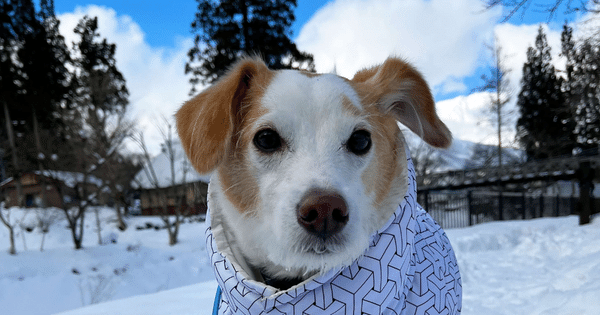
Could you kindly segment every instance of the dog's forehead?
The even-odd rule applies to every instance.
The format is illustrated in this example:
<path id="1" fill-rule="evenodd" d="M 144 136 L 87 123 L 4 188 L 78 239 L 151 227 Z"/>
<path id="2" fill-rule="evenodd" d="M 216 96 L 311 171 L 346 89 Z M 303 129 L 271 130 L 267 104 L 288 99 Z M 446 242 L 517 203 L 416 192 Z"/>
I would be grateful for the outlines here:
<path id="1" fill-rule="evenodd" d="M 352 115 L 360 115 L 363 109 L 359 96 L 346 79 L 333 74 L 322 74 L 314 75 L 291 70 L 283 70 L 278 72 L 267 88 L 264 95 L 263 104 L 269 112 L 276 111 L 292 111 L 298 113 L 315 114 L 320 115 L 335 114 L 339 115 L 341 106 L 343 111 L 345 111 Z"/>

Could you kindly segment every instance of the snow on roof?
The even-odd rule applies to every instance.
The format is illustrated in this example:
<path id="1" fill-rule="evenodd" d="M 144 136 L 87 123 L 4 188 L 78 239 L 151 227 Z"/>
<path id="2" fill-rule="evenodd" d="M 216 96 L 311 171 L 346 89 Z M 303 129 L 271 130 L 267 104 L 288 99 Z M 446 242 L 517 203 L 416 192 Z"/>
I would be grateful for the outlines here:
<path id="1" fill-rule="evenodd" d="M 74 188 L 77 183 L 82 183 L 84 180 L 84 174 L 75 172 L 64 171 L 48 170 L 41 171 L 37 170 L 37 171 L 32 172 L 37 175 L 42 175 L 46 177 L 55 179 L 59 180 L 64 183 L 67 187 Z M 102 187 L 104 182 L 100 179 L 92 175 L 88 175 L 87 182 L 94 185 L 98 187 Z M 13 180 L 13 176 L 0 183 L 0 186 L 4 186 Z"/>
<path id="2" fill-rule="evenodd" d="M 0 182 L 0 186 L 3 186 L 8 183 L 12 181 L 13 179 L 13 177 L 10 177 L 4 180 L 5 181 Z"/>
<path id="3" fill-rule="evenodd" d="M 176 186 L 185 182 L 184 181 L 188 183 L 200 181 L 208 183 L 210 179 L 210 174 L 198 174 L 191 165 L 179 141 L 175 141 L 173 144 L 174 154 L 174 169 L 175 177 L 174 182 Z M 172 186 L 173 185 L 170 159 L 168 153 L 163 150 L 163 152 L 151 160 L 151 164 L 158 181 L 158 185 L 160 188 Z M 151 189 L 156 188 L 153 180 L 152 179 L 152 170 L 146 166 L 137 173 L 131 185 L 135 188 Z"/>
<path id="4" fill-rule="evenodd" d="M 84 179 L 84 174 L 75 172 L 62 171 L 48 170 L 42 171 L 35 171 L 35 174 L 39 175 L 41 174 L 45 176 L 57 179 L 63 182 L 67 186 L 71 188 L 75 187 L 77 183 L 83 183 Z M 92 175 L 88 175 L 87 182 L 92 184 L 98 187 L 102 187 L 104 182 L 100 179 Z"/>

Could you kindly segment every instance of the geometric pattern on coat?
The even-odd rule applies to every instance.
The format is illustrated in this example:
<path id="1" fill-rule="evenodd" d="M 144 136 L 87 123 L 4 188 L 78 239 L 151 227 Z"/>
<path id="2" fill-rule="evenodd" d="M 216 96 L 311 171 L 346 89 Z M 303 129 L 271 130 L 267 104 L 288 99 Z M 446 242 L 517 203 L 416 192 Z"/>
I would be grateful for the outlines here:
<path id="1" fill-rule="evenodd" d="M 229 260 L 218 250 L 211 226 L 209 213 L 207 219 L 206 244 L 217 281 L 222 290 L 222 296 L 219 306 L 219 314 L 295 314 L 400 314 L 404 315 L 423 314 L 460 314 L 462 305 L 462 282 L 454 252 L 446 235 L 440 227 L 416 202 L 416 185 L 414 168 L 407 149 L 408 179 L 409 187 L 404 199 L 386 225 L 371 236 L 371 244 L 364 254 L 347 267 L 333 269 L 309 279 L 287 290 L 282 291 L 260 282 L 245 278 L 239 271 L 240 267 Z"/>

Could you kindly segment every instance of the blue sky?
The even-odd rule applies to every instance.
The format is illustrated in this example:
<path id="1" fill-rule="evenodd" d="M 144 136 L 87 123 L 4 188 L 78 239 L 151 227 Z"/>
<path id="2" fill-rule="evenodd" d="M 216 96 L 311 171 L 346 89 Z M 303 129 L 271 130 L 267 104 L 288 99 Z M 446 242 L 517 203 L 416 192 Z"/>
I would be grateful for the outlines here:
<path id="1" fill-rule="evenodd" d="M 560 32 L 565 19 L 576 20 L 577 16 L 563 16 L 562 11 L 551 20 L 535 6 L 531 7 L 523 17 L 517 15 L 507 22 L 502 23 L 503 9 L 482 10 L 481 0 L 300 0 L 295 11 L 296 20 L 292 27 L 294 39 L 301 50 L 313 53 L 318 72 L 330 72 L 335 68 L 341 76 L 351 77 L 359 69 L 382 62 L 390 54 L 404 57 L 421 71 L 429 83 L 435 96 L 440 116 L 449 126 L 455 137 L 476 142 L 493 143 L 495 131 L 482 114 L 489 99 L 485 93 L 469 93 L 481 83 L 480 77 L 489 63 L 489 52 L 484 48 L 496 37 L 506 53 L 514 91 L 513 104 L 518 92 L 518 85 L 527 47 L 533 44 L 539 23 L 548 23 L 545 27 L 559 69 Z M 83 14 L 99 16 L 100 35 L 117 44 L 117 62 L 126 79 L 131 95 L 131 116 L 146 133 L 151 143 L 161 142 L 160 136 L 154 126 L 161 115 L 170 117 L 188 97 L 189 85 L 183 71 L 187 52 L 192 45 L 191 25 L 198 4 L 194 0 L 146 1 L 101 0 L 95 1 L 55 0 L 55 8 L 61 22 L 61 31 L 69 42 L 75 39 L 71 31 Z M 507 139 L 514 138 L 514 130 L 507 130 Z"/>
<path id="2" fill-rule="evenodd" d="M 68 12 L 74 11 L 77 6 L 84 6 L 92 4 L 109 7 L 115 9 L 118 13 L 131 16 L 142 28 L 146 33 L 148 37 L 148 43 L 154 46 L 170 46 L 174 44 L 174 38 L 177 36 L 190 36 L 191 32 L 190 26 L 197 8 L 197 2 L 194 0 L 174 0 L 169 2 L 156 0 L 141 1 L 137 0 L 133 1 L 115 0 L 89 1 L 72 0 L 55 0 L 55 9 L 58 14 Z M 292 28 L 294 34 L 298 34 L 302 26 L 317 10 L 328 2 L 323 0 L 306 0 L 299 1 L 295 11 L 296 20 Z"/>

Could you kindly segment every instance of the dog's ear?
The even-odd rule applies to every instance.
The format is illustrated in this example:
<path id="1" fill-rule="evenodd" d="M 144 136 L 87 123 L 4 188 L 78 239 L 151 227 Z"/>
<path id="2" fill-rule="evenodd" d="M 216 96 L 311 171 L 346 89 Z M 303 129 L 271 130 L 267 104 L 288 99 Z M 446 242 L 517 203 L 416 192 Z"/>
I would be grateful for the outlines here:
<path id="1" fill-rule="evenodd" d="M 243 117 L 244 103 L 255 80 L 259 77 L 267 75 L 270 71 L 261 59 L 244 59 L 235 64 L 228 73 L 227 73 L 213 85 L 207 88 L 201 93 L 185 103 L 176 114 L 177 128 L 182 145 L 192 164 L 200 174 L 211 172 L 220 164 L 233 140 L 236 130 L 236 125 Z"/>
<path id="2" fill-rule="evenodd" d="M 370 104 L 376 104 L 385 113 L 391 113 L 399 121 L 425 140 L 430 145 L 441 148 L 446 148 L 450 146 L 452 139 L 451 133 L 444 123 L 440 120 L 435 110 L 435 104 L 429 88 L 422 76 L 411 66 L 398 58 L 388 58 L 384 63 L 378 66 L 360 71 L 356 74 L 352 80 L 359 89 L 364 101 Z"/>

